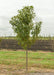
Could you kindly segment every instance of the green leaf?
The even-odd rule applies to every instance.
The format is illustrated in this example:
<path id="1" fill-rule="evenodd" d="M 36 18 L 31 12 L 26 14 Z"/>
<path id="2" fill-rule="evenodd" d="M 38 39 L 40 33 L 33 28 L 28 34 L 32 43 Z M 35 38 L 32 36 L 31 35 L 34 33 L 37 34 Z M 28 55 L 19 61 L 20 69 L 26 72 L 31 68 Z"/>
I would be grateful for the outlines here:
<path id="1" fill-rule="evenodd" d="M 36 25 L 33 21 L 33 20 L 35 17 L 36 16 L 34 12 L 34 7 L 32 6 L 26 6 L 22 8 L 23 9 L 18 10 L 18 14 L 17 15 L 12 17 L 10 21 L 10 25 L 11 24 L 14 31 L 17 35 L 15 36 L 17 36 L 18 44 L 19 44 L 25 49 L 27 49 L 27 45 L 29 48 L 32 44 L 32 43 L 36 41 L 37 37 L 41 30 L 41 23 L 43 22 L 36 22 Z"/>

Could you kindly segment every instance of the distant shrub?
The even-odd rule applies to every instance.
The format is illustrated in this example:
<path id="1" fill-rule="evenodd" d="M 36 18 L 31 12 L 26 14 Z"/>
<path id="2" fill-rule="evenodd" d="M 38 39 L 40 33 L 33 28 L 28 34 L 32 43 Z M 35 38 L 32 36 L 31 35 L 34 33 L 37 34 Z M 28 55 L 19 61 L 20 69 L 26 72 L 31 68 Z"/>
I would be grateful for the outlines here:
<path id="1" fill-rule="evenodd" d="M 0 41 L 1 43 L 2 39 L 0 36 Z"/>

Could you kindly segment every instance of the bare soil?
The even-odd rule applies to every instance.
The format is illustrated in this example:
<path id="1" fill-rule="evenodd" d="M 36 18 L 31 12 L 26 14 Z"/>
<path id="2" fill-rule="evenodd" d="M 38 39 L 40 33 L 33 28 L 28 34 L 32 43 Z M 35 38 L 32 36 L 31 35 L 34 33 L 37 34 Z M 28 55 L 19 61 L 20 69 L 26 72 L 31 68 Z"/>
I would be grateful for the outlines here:
<path id="1" fill-rule="evenodd" d="M 54 75 L 54 70 L 52 69 L 47 69 L 35 68 L 32 67 L 28 68 L 28 74 L 26 74 L 26 70 L 24 69 L 18 69 L 17 66 L 14 66 L 10 65 L 12 66 L 8 65 L 0 65 L 0 75 Z"/>
<path id="2" fill-rule="evenodd" d="M 0 49 L 0 51 L 25 51 L 27 50 L 18 49 Z M 38 50 L 36 51 L 28 50 L 30 52 L 36 52 L 45 53 L 49 53 L 53 51 L 46 51 Z"/>

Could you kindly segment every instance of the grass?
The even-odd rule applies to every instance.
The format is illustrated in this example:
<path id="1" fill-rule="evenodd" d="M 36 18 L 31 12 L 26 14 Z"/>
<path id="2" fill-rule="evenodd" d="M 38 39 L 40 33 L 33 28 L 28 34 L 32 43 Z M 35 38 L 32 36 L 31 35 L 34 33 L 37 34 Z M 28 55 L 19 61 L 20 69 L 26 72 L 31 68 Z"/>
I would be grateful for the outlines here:
<path id="1" fill-rule="evenodd" d="M 28 54 L 28 66 L 31 67 L 36 67 L 39 68 L 37 67 L 41 68 L 45 68 L 54 69 L 54 52 L 35 52 L 29 51 Z M 16 65 L 17 66 L 18 64 L 18 68 L 23 69 L 21 68 L 25 68 L 26 62 L 26 52 L 24 51 L 2 51 L 1 49 L 0 54 L 0 64 L 3 65 L 12 65 L 12 66 Z"/>

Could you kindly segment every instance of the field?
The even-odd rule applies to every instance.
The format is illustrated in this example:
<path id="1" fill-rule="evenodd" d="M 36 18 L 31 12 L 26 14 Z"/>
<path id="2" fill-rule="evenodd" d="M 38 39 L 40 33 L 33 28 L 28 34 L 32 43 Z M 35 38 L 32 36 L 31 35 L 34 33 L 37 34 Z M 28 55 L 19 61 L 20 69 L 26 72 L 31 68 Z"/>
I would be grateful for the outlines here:
<path id="1" fill-rule="evenodd" d="M 52 36 L 40 36 L 39 35 L 38 40 L 54 40 L 54 36 L 50 37 Z M 5 36 L 7 37 L 3 36 L 5 37 L 0 37 L 0 39 L 16 39 L 16 36 Z M 30 37 L 30 39 L 31 39 L 31 38 Z"/>
<path id="2" fill-rule="evenodd" d="M 22 50 L 15 51 L 9 50 L 10 51 L 6 50 L 0 50 L 0 72 L 2 72 L 2 70 L 5 70 L 5 74 L 7 72 L 11 72 L 9 73 L 14 72 L 18 70 L 20 72 L 21 71 L 25 71 L 26 61 L 26 51 L 22 51 Z M 34 72 L 35 72 L 39 71 L 37 72 L 41 71 L 39 72 L 43 71 L 46 72 L 44 71 L 49 71 L 54 72 L 54 52 L 48 52 L 38 51 L 36 52 L 32 51 L 28 51 L 28 67 L 29 71 Z M 14 74 L 13 73 L 13 75 L 14 75 Z M 16 75 L 17 75 L 17 74 L 16 73 Z"/>

